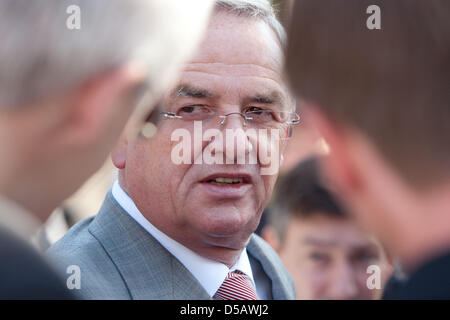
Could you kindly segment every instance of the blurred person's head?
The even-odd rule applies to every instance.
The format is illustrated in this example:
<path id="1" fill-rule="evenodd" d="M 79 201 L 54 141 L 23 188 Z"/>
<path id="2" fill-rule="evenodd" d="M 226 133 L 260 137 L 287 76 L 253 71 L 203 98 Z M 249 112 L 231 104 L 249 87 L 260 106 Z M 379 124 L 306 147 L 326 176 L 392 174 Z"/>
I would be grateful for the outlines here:
<path id="1" fill-rule="evenodd" d="M 0 141 L 1 145 L 0 192 L 23 206 L 43 219 L 63 200 L 78 188 L 84 180 L 104 162 L 133 111 L 140 112 L 140 116 L 151 106 L 158 93 L 169 84 L 181 62 L 192 52 L 206 22 L 211 2 L 207 0 L 193 2 L 170 0 L 48 0 L 44 1 L 2 0 L 0 4 L 0 37 L 2 41 L 0 48 Z M 146 95 L 145 105 L 138 109 L 137 104 L 142 95 Z"/>
<path id="2" fill-rule="evenodd" d="M 293 128 L 292 135 L 283 155 L 283 161 L 280 170 L 280 178 L 282 177 L 294 168 L 301 161 L 309 157 L 315 156 L 326 155 L 328 151 L 326 143 L 320 135 L 315 127 L 311 126 L 307 118 L 302 115 L 301 124 Z"/>
<path id="3" fill-rule="evenodd" d="M 422 0 L 371 1 L 361 0 L 329 1 L 300 0 L 295 2 L 287 61 L 287 68 L 294 91 L 309 107 L 305 110 L 329 145 L 331 152 L 323 161 L 323 168 L 343 203 L 367 226 L 371 228 L 394 255 L 398 255 L 405 266 L 413 267 L 426 258 L 450 247 L 450 124 L 450 2 L 446 0 Z M 380 8 L 381 29 L 370 29 L 365 25 L 371 14 L 366 13 L 369 6 L 375 4 Z"/>
<path id="4" fill-rule="evenodd" d="M 307 158 L 291 170 L 282 180 L 276 192 L 276 196 L 269 212 L 268 223 L 262 231 L 262 235 L 278 252 L 284 264 L 294 279 L 298 299 L 370 299 L 379 298 L 381 294 L 381 289 L 370 289 L 367 285 L 368 275 L 367 268 L 372 265 L 378 266 L 381 273 L 380 283 L 384 284 L 391 273 L 391 268 L 384 251 L 380 245 L 371 235 L 361 228 L 353 218 L 343 210 L 321 179 L 316 158 Z"/>
<path id="5" fill-rule="evenodd" d="M 156 124 L 156 133 L 151 136 L 144 134 L 133 139 L 125 139 L 113 154 L 113 161 L 120 170 L 120 184 L 134 201 L 144 216 L 159 229 L 177 241 L 203 256 L 230 265 L 246 245 L 252 233 L 258 225 L 261 213 L 269 199 L 276 179 L 278 166 L 288 135 L 289 125 L 277 116 L 292 113 L 295 105 L 282 78 L 284 35 L 283 28 L 276 18 L 269 1 L 263 0 L 236 0 L 232 1 L 216 1 L 215 10 L 203 41 L 195 56 L 185 67 L 178 82 L 165 96 L 159 105 L 163 116 Z M 272 127 L 277 133 L 268 132 L 266 139 L 247 135 L 250 129 L 267 130 Z M 260 151 L 270 151 L 271 161 L 262 161 Z M 173 158 L 181 153 L 186 156 L 188 161 L 177 163 Z M 240 130 L 246 134 L 228 138 L 225 131 L 234 133 Z M 172 139 L 175 132 L 184 132 L 187 136 Z M 273 166 L 274 171 L 263 174 L 264 169 Z M 208 162 L 207 155 L 213 156 L 216 161 Z M 238 162 L 239 155 L 244 156 L 245 161 Z M 180 150 L 181 142 L 187 148 Z M 250 163 L 249 157 L 255 159 L 254 163 Z"/>

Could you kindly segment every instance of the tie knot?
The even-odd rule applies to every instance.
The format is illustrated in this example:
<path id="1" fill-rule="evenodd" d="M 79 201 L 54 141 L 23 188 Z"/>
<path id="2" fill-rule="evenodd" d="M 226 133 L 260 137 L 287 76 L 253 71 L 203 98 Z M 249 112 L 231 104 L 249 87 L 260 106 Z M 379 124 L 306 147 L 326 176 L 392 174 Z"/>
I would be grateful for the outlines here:
<path id="1" fill-rule="evenodd" d="M 233 272 L 228 273 L 226 278 L 214 296 L 214 299 L 219 300 L 258 300 L 258 297 L 250 279 L 246 274 L 237 270 Z"/>

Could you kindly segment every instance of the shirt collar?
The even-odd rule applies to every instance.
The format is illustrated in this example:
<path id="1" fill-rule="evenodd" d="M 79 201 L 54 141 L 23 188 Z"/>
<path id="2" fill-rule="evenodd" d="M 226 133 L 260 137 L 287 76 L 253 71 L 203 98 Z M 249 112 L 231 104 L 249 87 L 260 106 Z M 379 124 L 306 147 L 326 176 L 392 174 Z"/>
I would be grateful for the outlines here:
<path id="1" fill-rule="evenodd" d="M 213 297 L 225 279 L 228 273 L 234 271 L 238 270 L 246 274 L 250 279 L 256 289 L 251 267 L 247 253 L 246 248 L 244 248 L 234 266 L 230 269 L 225 265 L 221 263 L 201 256 L 168 236 L 151 224 L 142 214 L 131 199 L 122 188 L 117 180 L 115 182 L 112 188 L 112 195 L 122 208 L 139 224 L 147 231 L 164 247 L 184 265 L 199 282 L 208 294 Z"/>

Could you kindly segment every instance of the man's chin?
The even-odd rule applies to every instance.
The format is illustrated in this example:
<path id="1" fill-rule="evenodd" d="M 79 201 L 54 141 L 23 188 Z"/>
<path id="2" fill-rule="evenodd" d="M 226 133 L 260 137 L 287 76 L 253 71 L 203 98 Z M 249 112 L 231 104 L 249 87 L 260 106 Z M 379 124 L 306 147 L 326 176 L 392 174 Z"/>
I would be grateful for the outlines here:
<path id="1" fill-rule="evenodd" d="M 244 238 L 252 233 L 257 226 L 256 217 L 252 217 L 243 215 L 235 208 L 221 208 L 220 210 L 212 209 L 199 213 L 196 223 L 198 230 L 201 230 L 210 237 L 219 239 L 236 238 L 239 234 Z"/>

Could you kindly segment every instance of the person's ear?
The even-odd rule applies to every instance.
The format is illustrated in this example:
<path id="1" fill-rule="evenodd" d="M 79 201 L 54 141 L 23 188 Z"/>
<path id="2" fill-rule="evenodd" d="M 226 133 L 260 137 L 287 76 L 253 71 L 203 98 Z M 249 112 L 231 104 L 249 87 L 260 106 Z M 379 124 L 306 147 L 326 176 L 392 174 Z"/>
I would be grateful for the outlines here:
<path id="1" fill-rule="evenodd" d="M 353 157 L 352 152 L 354 152 L 353 147 L 346 131 L 331 120 L 323 113 L 319 110 L 315 108 L 307 108 L 305 111 L 305 117 L 311 126 L 316 128 L 327 144 L 329 148 L 328 155 L 321 157 L 321 165 L 326 177 L 329 181 L 331 189 L 339 190 L 339 195 L 346 195 L 353 194 L 359 186 L 359 178 L 356 168 L 353 164 Z"/>
<path id="2" fill-rule="evenodd" d="M 281 247 L 281 242 L 277 232 L 272 226 L 269 225 L 264 227 L 261 231 L 261 237 L 278 253 L 280 253 Z"/>
<path id="3" fill-rule="evenodd" d="M 138 65 L 133 63 L 125 65 L 103 73 L 93 79 L 89 80 L 77 89 L 70 103 L 70 109 L 65 123 L 72 140 L 76 143 L 84 145 L 89 145 L 95 143 L 103 136 L 110 133 L 115 137 L 108 137 L 111 141 L 119 136 L 134 108 L 138 96 L 145 83 L 145 76 L 144 69 Z M 115 132 L 110 132 L 112 128 Z"/>
<path id="4" fill-rule="evenodd" d="M 118 143 L 114 149 L 111 155 L 111 158 L 113 163 L 115 167 L 119 169 L 124 169 L 126 166 L 127 152 L 127 148 L 128 142 L 127 144 L 127 139 L 124 134 L 123 134 Z"/>

